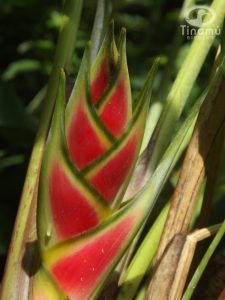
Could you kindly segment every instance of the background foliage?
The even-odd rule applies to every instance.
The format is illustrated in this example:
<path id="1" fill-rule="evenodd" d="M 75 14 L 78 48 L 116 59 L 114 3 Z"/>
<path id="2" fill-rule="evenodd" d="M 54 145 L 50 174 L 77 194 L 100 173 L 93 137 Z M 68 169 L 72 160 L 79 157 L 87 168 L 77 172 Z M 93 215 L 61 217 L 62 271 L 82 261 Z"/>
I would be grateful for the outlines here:
<path id="1" fill-rule="evenodd" d="M 0 76 L 0 221 L 0 275 L 2 275 L 7 249 L 9 243 L 31 149 L 37 127 L 46 85 L 51 67 L 59 28 L 61 21 L 61 1 L 39 0 L 3 0 L 0 4 L 0 47 L 1 51 Z M 134 99 L 139 89 L 143 85 L 143 81 L 154 57 L 160 55 L 161 59 L 160 68 L 154 85 L 153 102 L 159 102 L 163 101 L 191 43 L 181 36 L 181 30 L 178 24 L 181 1 L 151 0 L 121 0 L 113 2 L 113 16 L 115 20 L 117 37 L 122 26 L 127 27 L 127 43 L 128 61 L 131 77 L 133 95 Z M 72 75 L 76 75 L 85 44 L 89 39 L 95 11 L 96 1 L 85 0 L 76 50 L 73 61 Z M 192 92 L 185 113 L 206 84 L 217 41 L 216 42 Z M 222 183 L 225 176 L 225 163 L 221 169 L 221 182 L 218 186 L 220 192 L 217 206 L 223 211 L 225 187 Z M 164 192 L 168 198 L 173 189 L 174 182 L 176 182 L 176 173 Z M 216 219 L 212 222 L 221 221 L 223 216 L 216 213 Z"/>

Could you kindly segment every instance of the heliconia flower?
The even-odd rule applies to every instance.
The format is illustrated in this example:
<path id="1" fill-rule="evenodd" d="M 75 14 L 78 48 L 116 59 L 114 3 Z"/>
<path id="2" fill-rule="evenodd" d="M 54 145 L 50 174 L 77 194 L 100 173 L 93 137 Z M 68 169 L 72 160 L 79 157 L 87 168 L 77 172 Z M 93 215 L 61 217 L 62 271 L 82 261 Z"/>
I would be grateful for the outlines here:
<path id="1" fill-rule="evenodd" d="M 132 105 L 130 83 L 126 57 L 126 51 L 125 30 L 122 30 L 117 47 L 112 27 L 104 40 L 95 61 L 91 67 L 89 61 L 89 51 L 90 45 L 87 46 L 75 84 L 65 108 L 65 74 L 61 72 L 55 110 L 44 156 L 41 173 L 38 195 L 37 226 L 39 244 L 41 259 L 41 267 L 34 279 L 34 299 L 43 300 L 65 299 L 78 300 L 93 299 L 99 292 L 105 280 L 124 252 L 132 238 L 140 226 L 145 212 L 144 202 L 132 201 L 120 207 L 120 205 L 137 161 L 144 132 L 150 97 L 152 83 L 157 63 L 154 64 L 147 78 L 146 82 L 134 107 Z"/>

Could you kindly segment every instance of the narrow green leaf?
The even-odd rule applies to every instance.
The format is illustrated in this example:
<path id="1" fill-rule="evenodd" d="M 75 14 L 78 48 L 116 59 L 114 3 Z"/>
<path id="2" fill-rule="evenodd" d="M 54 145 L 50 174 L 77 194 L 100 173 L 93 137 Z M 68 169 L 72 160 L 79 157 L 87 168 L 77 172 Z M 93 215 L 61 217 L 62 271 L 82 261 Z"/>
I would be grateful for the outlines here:
<path id="1" fill-rule="evenodd" d="M 18 74 L 29 72 L 40 71 L 38 72 L 43 71 L 43 67 L 40 61 L 32 59 L 22 59 L 11 63 L 2 75 L 2 78 L 7 81 L 10 80 L 14 79 Z"/>
<path id="2" fill-rule="evenodd" d="M 138 249 L 134 257 L 130 263 L 128 268 L 121 281 L 118 298 L 118 300 L 128 300 L 133 299 L 134 295 L 135 295 L 139 285 L 145 275 L 151 264 L 158 246 L 164 225 L 169 209 L 169 201 L 163 209 L 159 215 Z"/>
<path id="3" fill-rule="evenodd" d="M 36 190 L 38 182 L 40 166 L 41 166 L 43 152 L 50 123 L 57 91 L 59 76 L 59 68 L 66 68 L 68 72 L 72 56 L 74 49 L 83 1 L 81 0 L 67 0 L 65 4 L 64 17 L 65 21 L 61 29 L 57 45 L 55 58 L 48 86 L 46 97 L 38 131 L 33 148 L 29 165 L 21 199 L 16 221 L 15 223 L 10 250 L 9 252 L 1 290 L 1 297 L 5 300 L 16 300 L 22 297 L 21 296 L 28 295 L 29 287 L 29 279 L 24 271 L 22 274 L 21 265 L 22 256 L 21 254 L 24 250 L 24 246 L 31 237 L 33 233 L 33 227 L 29 225 L 35 222 L 33 220 L 29 221 L 30 212 L 35 209 Z M 24 289 L 20 289 L 22 285 Z"/>
<path id="4" fill-rule="evenodd" d="M 135 170 L 132 178 L 130 182 L 127 190 L 125 196 L 125 200 L 126 200 L 134 196 L 136 192 L 141 190 L 141 189 L 147 181 L 151 176 L 150 168 L 146 167 L 150 162 L 151 164 L 151 157 L 154 146 L 150 147 L 150 143 L 149 145 L 145 151 L 141 153 L 141 154 L 138 160 L 137 166 Z M 213 95 L 218 85 L 218 79 L 220 79 L 222 66 L 221 65 L 215 70 L 215 74 L 212 77 L 209 84 L 196 101 L 191 111 L 190 115 L 195 112 L 197 114 L 201 104 L 209 93 Z M 185 124 L 186 120 L 180 125 L 182 129 Z M 188 141 L 189 140 L 186 140 L 186 146 Z"/>
<path id="5" fill-rule="evenodd" d="M 213 34 L 207 35 L 207 33 L 197 35 L 193 42 L 186 58 L 175 80 L 167 99 L 167 103 L 160 117 L 159 121 L 151 138 L 149 145 L 149 147 L 154 148 L 149 165 L 150 173 L 153 172 L 166 148 L 174 130 L 174 126 L 181 114 L 193 86 L 199 73 L 216 35 L 216 29 L 222 25 L 225 13 L 225 2 L 220 0 L 214 0 L 211 7 L 215 14 L 215 19 L 208 25 L 204 21 L 201 28 L 203 31 L 209 28 Z"/>

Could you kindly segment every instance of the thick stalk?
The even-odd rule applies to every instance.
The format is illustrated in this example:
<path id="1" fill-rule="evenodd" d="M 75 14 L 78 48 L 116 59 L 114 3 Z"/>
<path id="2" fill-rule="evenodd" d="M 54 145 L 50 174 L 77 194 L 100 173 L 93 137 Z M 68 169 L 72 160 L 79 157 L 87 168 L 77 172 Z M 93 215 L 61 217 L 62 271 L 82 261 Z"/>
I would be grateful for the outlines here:
<path id="1" fill-rule="evenodd" d="M 146 236 L 131 261 L 122 281 L 122 284 L 120 288 L 117 300 L 126 300 L 133 299 L 140 284 L 144 276 L 151 265 L 152 260 L 154 256 L 158 246 L 160 238 L 166 218 L 169 208 L 169 201 L 165 206 Z"/>
<path id="2" fill-rule="evenodd" d="M 174 131 L 175 125 L 179 118 L 196 80 L 216 35 L 223 23 L 225 12 L 225 0 L 214 0 L 211 8 L 215 14 L 215 18 L 213 22 L 208 25 L 204 22 L 203 24 L 194 40 L 186 57 L 172 86 L 165 105 L 155 129 L 154 130 L 147 147 L 140 157 L 138 162 L 138 166 L 135 171 L 131 180 L 125 196 L 125 199 L 132 197 L 136 193 L 141 190 L 141 189 L 152 175 L 158 164 L 170 141 Z M 213 34 L 207 35 L 207 28 Z"/>
<path id="3" fill-rule="evenodd" d="M 169 53 L 168 54 L 168 62 L 163 72 L 162 77 L 160 81 L 160 89 L 156 93 L 154 98 L 155 100 L 150 107 L 147 122 L 146 128 L 144 136 L 140 153 L 142 153 L 146 148 L 157 123 L 163 108 L 164 103 L 169 90 L 170 85 L 175 67 L 175 62 L 181 46 L 184 37 L 182 36 L 180 31 L 180 27 L 184 22 L 184 17 L 185 13 L 184 12 L 188 9 L 194 4 L 195 0 L 184 0 L 178 19 L 176 32 L 175 32 Z"/>
<path id="4" fill-rule="evenodd" d="M 182 111 L 188 97 L 199 73 L 211 46 L 216 35 L 218 27 L 220 28 L 223 22 L 225 13 L 225 0 L 214 0 L 211 7 L 215 14 L 215 19 L 209 26 L 204 22 L 200 30 L 207 30 L 208 27 L 214 33 L 210 35 L 204 34 L 198 34 L 195 39 L 185 60 L 173 85 L 167 99 L 167 104 L 160 118 L 155 131 L 153 135 L 151 143 L 154 145 L 154 149 L 150 164 L 150 171 L 154 170 L 168 143 L 171 135 L 174 129 L 174 123 L 179 117 Z"/>
<path id="5" fill-rule="evenodd" d="M 216 138 L 224 128 L 225 120 L 225 109 L 220 109 L 223 107 L 225 91 L 225 81 L 219 78 L 218 82 L 219 86 L 215 87 L 216 93 L 209 93 L 207 98 L 201 107 L 192 138 L 188 148 L 173 197 L 169 213 L 166 222 L 156 257 L 155 268 L 158 272 L 162 272 L 159 279 L 153 275 L 148 292 L 148 299 L 150 299 L 155 290 L 159 289 L 161 290 L 165 284 L 162 279 L 165 274 L 163 272 L 163 267 L 161 264 L 161 260 L 169 245 L 176 236 L 187 232 L 196 203 L 197 197 L 201 184 L 206 172 L 206 167 L 208 162 L 210 150 L 211 150 Z M 169 299 L 169 295 L 166 297 L 158 295 L 158 299 Z M 170 280 L 172 280 L 173 275 L 171 271 L 170 276 Z"/>
<path id="6" fill-rule="evenodd" d="M 36 194 L 40 168 L 45 144 L 55 100 L 59 78 L 59 68 L 65 68 L 68 72 L 70 66 L 75 44 L 78 27 L 83 0 L 66 0 L 65 6 L 63 22 L 58 41 L 54 62 L 48 86 L 46 98 L 40 123 L 31 156 L 18 211 L 8 256 L 3 282 L 1 293 L 1 299 L 8 300 L 26 299 L 29 292 L 29 276 L 33 265 L 34 251 L 28 242 L 33 241 L 36 237 L 35 224 Z M 25 246 L 30 251 L 29 258 L 24 259 Z"/>

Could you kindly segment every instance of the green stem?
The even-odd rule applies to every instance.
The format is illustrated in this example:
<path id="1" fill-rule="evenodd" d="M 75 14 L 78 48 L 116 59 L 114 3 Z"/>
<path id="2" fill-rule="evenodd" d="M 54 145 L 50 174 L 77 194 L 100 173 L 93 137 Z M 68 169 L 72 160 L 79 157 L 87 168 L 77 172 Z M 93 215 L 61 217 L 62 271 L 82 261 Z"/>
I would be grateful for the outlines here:
<path id="1" fill-rule="evenodd" d="M 195 0 L 184 0 L 179 16 L 178 20 L 177 29 L 174 36 L 173 41 L 171 45 L 171 48 L 168 54 L 168 62 L 163 72 L 162 77 L 160 81 L 160 88 L 157 92 L 154 98 L 155 100 L 150 107 L 150 110 L 148 115 L 146 127 L 140 153 L 142 153 L 146 148 L 159 119 L 161 113 L 165 102 L 165 99 L 169 89 L 172 76 L 174 71 L 176 59 L 180 49 L 181 44 L 183 40 L 183 37 L 180 32 L 180 27 L 184 20 L 184 12 L 188 9 L 194 4 Z"/>
<path id="2" fill-rule="evenodd" d="M 48 85 L 47 93 L 43 110 L 37 134 L 31 156 L 22 194 L 19 208 L 12 238 L 8 257 L 1 292 L 1 299 L 10 300 L 25 299 L 28 293 L 29 287 L 29 279 L 22 269 L 22 260 L 24 255 L 25 247 L 28 241 L 35 238 L 35 233 L 32 232 L 35 222 L 36 198 L 36 194 L 41 163 L 46 140 L 50 123 L 59 81 L 59 72 L 60 68 L 65 68 L 67 72 L 69 72 L 77 34 L 83 0 L 67 0 L 65 3 L 64 15 L 62 27 L 60 32 L 50 79 Z M 28 266 L 32 269 L 32 265 Z M 32 257 L 30 263 L 32 264 Z"/>
<path id="3" fill-rule="evenodd" d="M 156 100 L 162 102 L 163 102 L 167 95 L 169 90 L 170 82 L 171 78 L 172 78 L 175 67 L 175 65 L 179 51 L 180 51 L 182 42 L 184 38 L 181 33 L 180 26 L 180 25 L 184 24 L 185 14 L 186 11 L 191 8 L 194 4 L 195 0 L 185 0 L 182 5 L 180 13 L 178 18 L 177 27 L 168 56 L 168 62 L 162 75 L 161 83 L 160 88 L 156 96 Z"/>
<path id="4" fill-rule="evenodd" d="M 150 142 L 154 145 L 154 149 L 150 164 L 150 173 L 154 170 L 166 147 L 173 132 L 175 123 L 182 113 L 184 106 L 194 84 L 204 62 L 207 55 L 216 35 L 216 29 L 220 28 L 224 19 L 225 11 L 225 0 L 214 0 L 211 7 L 215 14 L 215 18 L 208 27 L 205 21 L 200 29 L 203 30 L 210 28 L 214 34 L 208 35 L 198 33 L 193 42 L 189 52 L 179 72 L 168 96 L 167 100 L 167 104 L 161 115 Z"/>
<path id="5" fill-rule="evenodd" d="M 158 246 L 163 228 L 169 209 L 169 201 L 164 207 L 162 211 L 149 231 L 133 258 L 124 276 L 117 300 L 128 300 L 133 298 L 144 276 L 149 268 L 151 264 Z"/>
<path id="6" fill-rule="evenodd" d="M 225 221 L 224 221 L 221 226 L 218 232 L 214 238 L 208 249 L 202 259 L 193 276 L 182 298 L 182 300 L 189 300 L 191 297 L 208 263 L 216 248 L 223 237 L 225 233 Z"/>

